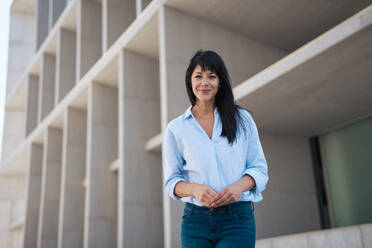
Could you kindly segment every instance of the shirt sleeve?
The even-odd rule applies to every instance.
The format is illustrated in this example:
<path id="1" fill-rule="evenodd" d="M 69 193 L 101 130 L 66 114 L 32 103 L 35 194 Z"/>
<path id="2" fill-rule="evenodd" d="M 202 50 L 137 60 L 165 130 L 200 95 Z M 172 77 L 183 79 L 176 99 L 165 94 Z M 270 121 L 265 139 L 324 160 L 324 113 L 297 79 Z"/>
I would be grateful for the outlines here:
<path id="1" fill-rule="evenodd" d="M 184 160 L 178 148 L 177 143 L 173 132 L 169 129 L 169 123 L 164 134 L 162 148 L 162 155 L 163 177 L 164 182 L 163 187 L 172 199 L 178 200 L 182 198 L 174 194 L 174 189 L 176 184 L 180 181 L 185 181 L 183 174 L 183 170 L 182 168 Z"/>
<path id="2" fill-rule="evenodd" d="M 258 194 L 265 190 L 269 178 L 268 171 L 266 159 L 260 141 L 258 132 L 257 127 L 250 113 L 248 113 L 249 126 L 248 131 L 249 132 L 248 139 L 248 148 L 246 162 L 246 168 L 244 171 L 242 176 L 246 175 L 250 175 L 255 181 L 256 186 L 249 190 Z"/>

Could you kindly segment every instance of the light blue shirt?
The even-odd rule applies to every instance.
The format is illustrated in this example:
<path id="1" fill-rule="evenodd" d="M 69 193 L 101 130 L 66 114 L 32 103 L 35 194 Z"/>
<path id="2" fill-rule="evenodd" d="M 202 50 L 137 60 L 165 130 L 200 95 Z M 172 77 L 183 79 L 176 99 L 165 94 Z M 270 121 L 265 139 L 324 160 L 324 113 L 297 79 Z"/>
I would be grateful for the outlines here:
<path id="1" fill-rule="evenodd" d="M 183 181 L 207 185 L 217 193 L 223 189 L 224 187 L 237 181 L 246 174 L 250 175 L 255 181 L 256 186 L 242 193 L 238 201 L 249 201 L 258 202 L 263 199 L 261 192 L 265 189 L 268 179 L 268 172 L 266 159 L 260 141 L 256 125 L 250 113 L 243 109 L 238 109 L 245 120 L 246 136 L 239 128 L 236 134 L 237 138 L 231 147 L 226 137 L 221 137 L 222 123 L 216 107 L 214 110 L 214 122 L 212 138 L 211 140 L 205 131 L 191 112 L 192 105 L 190 105 L 184 113 L 176 118 L 169 122 L 164 133 L 162 149 L 163 173 L 164 187 L 170 197 L 177 200 L 181 199 L 184 202 L 188 202 L 200 206 L 204 206 L 195 197 L 191 196 L 181 198 L 174 194 L 174 187 L 179 181 Z"/>

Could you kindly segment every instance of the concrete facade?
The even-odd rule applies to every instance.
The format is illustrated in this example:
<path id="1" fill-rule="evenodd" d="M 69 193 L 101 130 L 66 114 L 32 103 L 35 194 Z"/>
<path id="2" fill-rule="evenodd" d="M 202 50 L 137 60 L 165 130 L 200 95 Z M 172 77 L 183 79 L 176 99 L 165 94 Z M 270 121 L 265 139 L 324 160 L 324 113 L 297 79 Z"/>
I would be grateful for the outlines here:
<path id="1" fill-rule="evenodd" d="M 6 111 L 0 178 L 0 247 L 180 247 L 180 226 L 183 203 L 170 198 L 162 189 L 162 134 L 169 121 L 183 113 L 189 105 L 184 83 L 184 75 L 190 58 L 199 49 L 212 49 L 221 54 L 230 73 L 233 91 L 237 103 L 251 110 L 259 129 L 260 137 L 268 163 L 270 180 L 263 195 L 264 201 L 255 204 L 258 247 L 308 247 L 336 245 L 344 234 L 350 236 L 356 247 L 368 247 L 370 225 L 351 227 L 347 229 L 322 231 L 315 177 L 309 139 L 328 132 L 338 127 L 370 115 L 372 107 L 371 74 L 372 7 L 369 1 L 339 1 L 335 3 L 320 1 L 281 1 L 277 3 L 258 3 L 247 1 L 119 0 L 14 0 L 11 14 Z M 26 33 L 19 30 L 22 25 L 30 26 Z"/>

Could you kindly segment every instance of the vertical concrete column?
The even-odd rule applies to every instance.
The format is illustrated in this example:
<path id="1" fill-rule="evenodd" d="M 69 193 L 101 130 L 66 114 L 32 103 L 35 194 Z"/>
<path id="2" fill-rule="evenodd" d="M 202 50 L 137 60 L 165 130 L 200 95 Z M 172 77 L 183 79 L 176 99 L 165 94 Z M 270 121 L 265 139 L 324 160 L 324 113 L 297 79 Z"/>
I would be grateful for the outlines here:
<path id="1" fill-rule="evenodd" d="M 39 93 L 38 98 L 39 96 L 38 105 L 38 122 L 41 122 L 49 112 L 53 109 L 54 105 L 55 87 L 55 63 L 56 59 L 54 55 L 43 53 L 41 58 L 39 78 Z"/>
<path id="2" fill-rule="evenodd" d="M 36 48 L 35 50 L 37 51 L 47 36 L 49 31 L 49 1 L 51 0 L 36 0 L 37 4 L 36 10 L 37 22 L 37 27 L 36 44 Z"/>
<path id="3" fill-rule="evenodd" d="M 57 247 L 58 222 L 59 210 L 61 169 L 62 137 L 63 131 L 60 129 L 48 127 L 44 134 L 44 144 L 43 163 L 42 174 L 41 197 L 39 217 L 37 248 L 52 247 Z"/>
<path id="4" fill-rule="evenodd" d="M 162 192 L 162 184 L 161 153 L 146 152 L 145 147 L 145 142 L 160 132 L 159 66 L 157 60 L 129 51 L 123 50 L 120 59 L 119 68 L 120 106 L 120 156 L 121 166 L 119 171 L 120 209 L 121 215 L 119 220 L 123 222 L 119 226 L 122 228 L 118 234 L 123 236 L 119 247 L 163 247 Z"/>
<path id="5" fill-rule="evenodd" d="M 33 131 L 37 124 L 38 116 L 38 101 L 39 81 L 39 77 L 35 75 L 30 74 L 28 77 L 27 88 L 26 93 L 27 91 L 26 107 L 25 105 L 26 115 L 26 136 Z"/>
<path id="6" fill-rule="evenodd" d="M 147 6 L 152 0 L 136 0 L 136 16 L 140 15 L 144 8 L 145 9 Z"/>
<path id="7" fill-rule="evenodd" d="M 102 0 L 103 7 L 103 11 L 102 15 L 103 19 L 103 52 L 105 52 L 114 42 L 126 29 L 133 21 L 136 16 L 136 11 L 135 2 L 132 0 Z"/>
<path id="8" fill-rule="evenodd" d="M 48 25 L 48 29 L 51 30 L 56 22 L 63 11 L 67 3 L 67 0 L 49 0 L 49 8 Z"/>
<path id="9" fill-rule="evenodd" d="M 86 175 L 87 185 L 85 199 L 84 243 L 84 248 L 117 247 L 117 175 L 110 171 L 110 164 L 118 158 L 118 92 L 117 88 L 94 82 L 89 86 L 88 100 L 87 137 L 87 152 Z"/>
<path id="10" fill-rule="evenodd" d="M 76 78 L 77 83 L 101 56 L 102 52 L 102 16 L 101 3 L 95 1 L 87 0 L 77 0 L 77 45 Z"/>
<path id="11" fill-rule="evenodd" d="M 86 135 L 86 111 L 74 108 L 68 108 L 64 114 L 63 148 L 62 157 L 61 197 L 60 202 L 58 237 L 58 248 L 79 247 L 83 247 L 84 204 L 84 189 L 82 186 L 82 182 L 85 178 Z"/>
<path id="12" fill-rule="evenodd" d="M 41 187 L 42 174 L 43 154 L 43 145 L 34 143 L 30 144 L 30 155 L 29 159 L 27 180 L 26 207 L 25 225 L 23 247 L 26 248 L 32 248 L 36 247 L 37 243 L 37 236 L 39 220 L 39 214 Z"/>
<path id="13" fill-rule="evenodd" d="M 185 94 L 180 94 L 180 92 L 185 92 L 184 85 L 180 83 L 175 83 L 172 80 L 172 76 L 183 75 L 185 68 L 175 64 L 173 67 L 168 54 L 171 52 L 169 48 L 170 45 L 176 46 L 176 44 L 166 43 L 169 35 L 167 31 L 169 31 L 170 19 L 167 15 L 167 10 L 165 7 L 161 7 L 159 14 L 159 42 L 160 72 L 161 120 L 162 133 L 164 131 L 169 121 L 177 115 L 179 115 L 181 109 L 186 109 L 186 104 L 183 108 L 178 105 L 187 103 L 187 99 L 183 99 Z M 164 231 L 164 247 L 169 248 L 180 247 L 180 225 L 183 206 L 183 202 L 174 200 L 169 197 L 167 193 L 163 190 L 163 209 Z M 175 81 L 175 82 L 179 81 L 179 79 Z"/>
<path id="14" fill-rule="evenodd" d="M 57 43 L 56 68 L 56 80 L 55 95 L 56 93 L 55 102 L 56 106 L 63 98 L 74 86 L 76 82 L 76 76 L 75 78 L 76 70 L 76 36 L 75 32 L 61 28 L 58 32 Z"/>
<path id="15" fill-rule="evenodd" d="M 136 16 L 139 16 L 140 12 L 141 14 L 142 8 L 142 0 L 136 0 Z"/>
<path id="16" fill-rule="evenodd" d="M 123 163 L 124 159 L 124 126 L 123 124 L 125 119 L 124 112 L 124 57 L 124 51 L 123 49 L 119 52 L 118 61 L 118 85 L 119 89 L 118 96 L 118 168 L 119 166 L 118 173 L 118 216 L 117 247 L 124 247 L 124 210 L 122 206 L 124 205 L 124 172 L 123 167 L 124 167 Z"/>

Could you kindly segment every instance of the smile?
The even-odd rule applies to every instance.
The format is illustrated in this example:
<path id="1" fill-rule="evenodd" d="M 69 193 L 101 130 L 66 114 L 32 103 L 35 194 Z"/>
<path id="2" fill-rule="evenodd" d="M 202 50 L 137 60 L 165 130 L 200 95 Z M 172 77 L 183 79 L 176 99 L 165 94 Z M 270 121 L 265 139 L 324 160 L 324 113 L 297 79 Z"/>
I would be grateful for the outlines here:
<path id="1" fill-rule="evenodd" d="M 207 93 L 211 90 L 199 90 L 202 91 L 203 93 Z"/>

